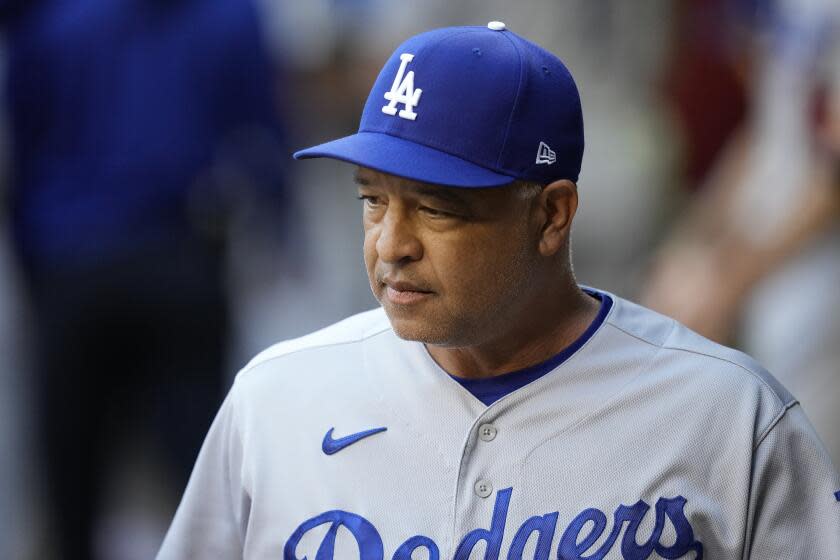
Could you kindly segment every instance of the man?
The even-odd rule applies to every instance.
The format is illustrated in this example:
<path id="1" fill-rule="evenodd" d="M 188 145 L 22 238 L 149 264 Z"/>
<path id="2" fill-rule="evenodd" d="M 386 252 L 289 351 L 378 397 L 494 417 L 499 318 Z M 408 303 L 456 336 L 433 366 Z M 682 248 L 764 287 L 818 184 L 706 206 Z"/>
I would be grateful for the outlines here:
<path id="1" fill-rule="evenodd" d="M 331 157 L 355 163 L 365 231 L 364 255 L 371 287 L 382 306 L 305 337 L 280 344 L 259 355 L 239 375 L 206 440 L 181 505 L 158 558 L 410 559 L 687 558 L 830 558 L 840 547 L 840 479 L 795 399 L 748 357 L 710 342 L 666 318 L 607 293 L 576 286 L 569 259 L 570 228 L 575 214 L 583 141 L 581 106 L 572 76 L 556 57 L 509 31 L 499 21 L 486 26 L 439 29 L 409 39 L 390 57 L 369 95 L 358 134 L 299 152 L 295 157 Z"/>

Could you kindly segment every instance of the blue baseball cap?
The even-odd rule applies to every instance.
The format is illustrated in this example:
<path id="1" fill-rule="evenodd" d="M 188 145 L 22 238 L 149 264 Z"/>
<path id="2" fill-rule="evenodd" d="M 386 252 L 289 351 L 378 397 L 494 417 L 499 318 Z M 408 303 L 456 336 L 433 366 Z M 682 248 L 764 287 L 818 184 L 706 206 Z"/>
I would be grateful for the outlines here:
<path id="1" fill-rule="evenodd" d="M 510 31 L 500 22 L 490 22 L 486 27 L 474 26 L 437 29 L 414 36 L 398 47 L 385 64 L 368 97 L 357 133 L 294 153 L 296 159 L 327 157 L 422 182 L 459 187 L 493 187 L 519 180 L 547 184 L 559 179 L 578 180 L 584 145 L 582 110 L 578 90 L 570 72 L 556 56 Z"/>

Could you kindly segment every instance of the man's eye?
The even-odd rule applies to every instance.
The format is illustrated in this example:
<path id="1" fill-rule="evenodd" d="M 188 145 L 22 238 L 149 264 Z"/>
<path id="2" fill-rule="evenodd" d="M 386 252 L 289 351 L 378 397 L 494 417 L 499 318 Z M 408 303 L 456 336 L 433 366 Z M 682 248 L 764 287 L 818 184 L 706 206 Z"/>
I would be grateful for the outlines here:
<path id="1" fill-rule="evenodd" d="M 454 215 L 450 213 L 442 210 L 429 207 L 421 206 L 420 211 L 431 217 L 451 217 Z"/>
<path id="2" fill-rule="evenodd" d="M 366 206 L 370 207 L 374 207 L 379 205 L 381 201 L 378 197 L 370 195 L 359 195 L 357 198 L 362 201 Z"/>

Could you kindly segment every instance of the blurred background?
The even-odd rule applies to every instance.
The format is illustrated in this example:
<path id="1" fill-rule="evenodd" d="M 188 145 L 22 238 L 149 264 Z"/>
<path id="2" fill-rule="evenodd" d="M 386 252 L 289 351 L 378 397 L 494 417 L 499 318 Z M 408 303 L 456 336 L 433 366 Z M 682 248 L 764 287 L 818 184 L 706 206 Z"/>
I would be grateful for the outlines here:
<path id="1" fill-rule="evenodd" d="M 368 91 L 388 54 L 408 36 L 435 27 L 504 21 L 510 29 L 546 47 L 565 61 L 578 82 L 584 108 L 587 141 L 574 236 L 574 260 L 579 281 L 655 307 L 708 336 L 751 353 L 798 396 L 840 465 L 840 5 L 836 0 L 527 0 L 431 0 L 415 3 L 368 0 L 0 0 L 0 68 L 3 96 L 0 142 L 0 559 L 144 559 L 153 557 L 171 520 L 201 441 L 237 369 L 262 348 L 374 306 L 361 258 L 362 232 L 350 167 L 330 161 L 291 162 L 293 150 L 354 132 Z"/>

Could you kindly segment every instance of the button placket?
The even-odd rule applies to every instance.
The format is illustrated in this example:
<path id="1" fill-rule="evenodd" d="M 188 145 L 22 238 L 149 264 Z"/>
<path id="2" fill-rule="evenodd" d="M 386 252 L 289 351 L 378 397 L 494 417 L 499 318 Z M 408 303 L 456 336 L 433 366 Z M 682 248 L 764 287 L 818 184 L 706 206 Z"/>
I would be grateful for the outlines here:
<path id="1" fill-rule="evenodd" d="M 480 424 L 477 430 L 478 439 L 483 442 L 490 442 L 494 440 L 498 433 L 498 429 L 491 423 Z M 492 483 L 484 477 L 475 482 L 474 487 L 474 494 L 481 498 L 487 498 L 492 495 L 494 488 Z"/>

